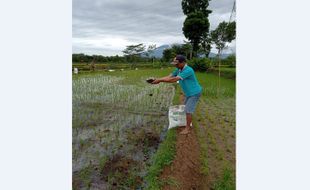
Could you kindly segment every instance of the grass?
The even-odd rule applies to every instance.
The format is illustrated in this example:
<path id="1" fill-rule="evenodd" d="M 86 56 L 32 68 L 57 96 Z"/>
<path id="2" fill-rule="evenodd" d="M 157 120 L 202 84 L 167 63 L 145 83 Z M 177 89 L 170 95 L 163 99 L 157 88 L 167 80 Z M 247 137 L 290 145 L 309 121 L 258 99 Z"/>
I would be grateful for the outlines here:
<path id="1" fill-rule="evenodd" d="M 224 159 L 224 153 L 217 144 L 214 134 L 210 132 L 207 128 L 211 127 L 213 130 L 218 132 L 220 138 L 225 142 L 224 130 L 227 130 L 224 120 L 234 109 L 230 108 L 234 106 L 234 101 L 230 101 L 235 98 L 235 80 L 229 79 L 230 78 L 234 78 L 233 75 L 235 76 L 235 68 L 221 68 L 220 91 L 219 97 L 217 93 L 218 84 L 218 80 L 217 71 L 214 73 L 195 73 L 198 79 L 203 88 L 202 96 L 197 108 L 196 117 L 194 115 L 194 121 L 197 122 L 197 118 L 206 128 L 207 134 L 199 134 L 202 132 L 198 130 L 197 134 L 199 143 L 201 148 L 201 155 L 202 173 L 207 176 L 211 174 L 209 174 L 208 158 L 207 150 L 210 149 L 215 152 L 215 159 L 223 163 L 223 168 L 219 177 L 212 186 L 212 189 L 217 190 L 235 190 L 235 185 L 234 170 L 231 169 L 232 163 Z M 205 112 L 201 113 L 202 109 L 201 106 L 206 107 Z M 226 75 L 225 72 L 230 73 L 234 73 Z M 222 127 L 215 127 L 216 124 Z M 228 148 L 227 143 L 225 148 Z M 198 126 L 194 125 L 198 128 L 199 124 Z M 207 144 L 208 140 L 210 142 Z M 210 111 L 207 110 L 211 109 Z"/>
<path id="2" fill-rule="evenodd" d="M 89 166 L 88 166 L 84 168 L 80 171 L 79 176 L 87 188 L 88 189 L 90 188 L 91 184 L 91 175 L 90 177 L 92 170 L 93 169 Z"/>
<path id="3" fill-rule="evenodd" d="M 209 169 L 208 152 L 208 144 L 207 144 L 205 139 L 207 134 L 202 133 L 201 129 L 198 123 L 197 119 L 201 120 L 203 119 L 200 112 L 200 104 L 198 104 L 197 107 L 195 116 L 193 118 L 193 125 L 198 138 L 198 140 L 200 147 L 200 153 L 201 169 L 201 173 L 205 175 L 206 177 L 209 173 Z"/>
<path id="4" fill-rule="evenodd" d="M 205 96 L 201 98 L 220 98 L 235 97 L 235 81 L 230 79 L 222 78 L 221 76 L 220 83 L 220 93 L 218 97 L 217 93 L 218 85 L 218 81 L 219 79 L 217 75 L 210 73 L 202 73 L 196 72 L 196 75 L 199 81 L 199 82 L 203 88 L 203 92 L 202 95 Z"/>
<path id="5" fill-rule="evenodd" d="M 160 121 L 156 114 L 163 112 L 171 105 L 174 94 L 173 86 L 169 84 L 151 85 L 147 84 L 145 79 L 149 77 L 159 77 L 166 76 L 171 73 L 172 69 L 141 69 L 137 70 L 130 70 L 110 72 L 99 71 L 91 72 L 79 72 L 79 74 L 73 74 L 73 133 L 73 166 L 80 168 L 75 176 L 74 180 L 84 188 L 88 188 L 99 179 L 93 175 L 98 175 L 95 171 L 97 165 L 101 171 L 106 165 L 108 160 L 120 150 L 125 152 L 128 157 L 133 156 L 139 146 L 135 146 L 135 139 L 127 142 L 125 148 L 119 148 L 122 143 L 132 135 L 131 130 L 127 130 L 127 126 L 149 128 L 143 132 L 150 131 L 158 136 L 164 125 L 160 125 L 165 121 Z M 122 185 L 136 188 L 142 185 L 142 177 L 146 171 L 149 160 L 141 161 L 135 165 L 131 165 L 125 177 L 119 177 L 119 173 L 111 172 L 107 173 L 108 181 L 112 183 L 117 180 L 118 188 Z M 167 143 L 161 146 L 164 152 L 169 154 L 159 154 L 156 163 L 164 165 L 172 161 L 175 154 L 171 150 L 175 149 L 173 143 L 177 134 L 173 131 L 169 131 L 167 135 Z M 146 140 L 144 152 L 147 156 L 151 156 L 147 148 L 154 149 Z M 151 115 L 141 116 L 140 113 L 153 113 L 154 110 L 155 115 Z M 90 147 L 89 145 L 101 147 L 100 151 Z M 96 162 L 89 164 L 91 159 L 96 159 Z M 138 168 L 135 174 L 131 168 Z M 151 92 L 153 97 L 148 96 Z M 82 162 L 77 161 L 82 160 Z"/>
<path id="6" fill-rule="evenodd" d="M 203 96 L 210 98 L 218 98 L 235 97 L 235 80 L 232 80 L 224 78 L 220 78 L 220 97 L 217 96 L 218 80 L 219 80 L 217 75 L 212 73 L 205 73 L 195 72 L 200 84 L 203 88 Z M 169 75 L 175 68 L 166 68 L 162 70 L 160 69 L 140 69 L 135 71 L 131 70 L 118 71 L 112 72 L 103 72 L 110 76 L 121 76 L 125 78 L 122 82 L 129 84 L 135 84 L 137 80 L 141 80 L 141 77 L 145 76 L 156 77 L 161 77 Z M 98 75 L 102 75 L 103 71 L 97 71 L 93 72 L 81 72 L 77 75 L 73 75 L 73 79 L 81 77 L 92 77 Z M 179 86 L 177 83 L 175 86 Z"/>
<path id="7" fill-rule="evenodd" d="M 164 181 L 160 179 L 159 180 L 159 176 L 164 167 L 170 165 L 172 162 L 175 156 L 176 152 L 176 128 L 168 130 L 167 135 L 165 139 L 160 145 L 156 153 L 155 154 L 152 159 L 152 163 L 148 170 L 148 173 L 146 177 L 146 181 L 148 185 L 147 188 L 149 190 L 155 190 L 159 189 L 165 184 L 172 184 L 178 186 L 178 182 L 173 179 L 166 179 L 169 181 Z M 173 100 L 173 104 L 175 105 L 179 104 L 179 95 L 181 92 L 180 88 L 175 84 L 174 83 L 175 89 L 175 95 Z"/>
<path id="8" fill-rule="evenodd" d="M 107 157 L 109 156 L 104 155 L 106 156 L 102 156 L 99 161 L 99 166 L 100 170 L 103 170 L 109 158 Z"/>
<path id="9" fill-rule="evenodd" d="M 215 182 L 214 187 L 213 189 L 216 190 L 235 190 L 235 181 L 233 175 L 233 171 L 231 169 L 227 168 L 225 168 L 221 177 L 218 181 Z"/>
<path id="10" fill-rule="evenodd" d="M 170 137 L 176 135 L 175 130 L 169 130 L 166 139 L 162 143 L 154 156 L 154 160 L 152 165 L 149 170 L 146 180 L 148 184 L 148 189 L 154 190 L 159 189 L 166 183 L 158 178 L 161 172 L 165 166 L 169 165 L 173 160 L 175 152 L 175 144 L 176 138 L 172 138 Z M 235 82 L 236 81 L 224 78 L 221 78 L 221 85 L 220 96 L 217 96 L 217 92 L 218 76 L 214 74 L 210 73 L 200 73 L 196 72 L 196 75 L 199 81 L 203 88 L 202 98 L 213 98 L 218 100 L 233 97 L 235 97 Z M 207 155 L 208 146 L 205 139 L 207 138 L 206 135 L 212 135 L 210 134 L 203 134 L 202 132 L 198 132 L 197 134 L 201 150 L 200 157 L 202 165 L 201 172 L 206 175 L 210 174 L 209 173 L 209 169 Z M 178 84 L 174 84 L 176 88 L 176 90 L 173 102 L 175 104 L 179 104 L 179 94 L 182 92 Z M 221 187 L 226 184 L 227 173 L 226 171 L 224 180 L 218 182 L 218 186 Z M 193 123 L 196 131 L 200 131 L 197 124 L 197 119 L 194 117 Z M 215 139 L 211 137 L 212 142 L 214 143 L 209 146 L 214 146 L 217 150 Z M 223 159 L 223 155 L 219 152 L 217 155 L 219 159 Z M 197 110 L 199 116 L 199 110 Z"/>
<path id="11" fill-rule="evenodd" d="M 205 140 L 206 139 L 205 134 L 202 133 L 199 128 L 198 123 L 196 118 L 194 116 L 193 121 L 193 125 L 196 133 L 198 137 L 198 141 L 200 146 L 200 160 L 202 165 L 201 166 L 201 173 L 207 176 L 209 173 L 209 164 L 207 156 L 208 155 L 207 150 L 208 152 L 208 146 Z M 198 115 L 199 116 L 200 116 L 199 112 Z"/>
<path id="12" fill-rule="evenodd" d="M 236 79 L 236 68 L 229 68 L 221 67 L 220 71 L 221 75 L 221 77 L 223 77 L 229 79 Z M 218 75 L 219 68 L 218 70 L 218 68 L 214 68 L 211 70 L 209 70 L 213 73 L 217 75 Z"/>
<path id="13" fill-rule="evenodd" d="M 146 189 L 153 190 L 158 190 L 162 187 L 163 183 L 159 178 L 159 176 L 164 167 L 171 164 L 175 156 L 176 152 L 176 130 L 174 129 L 170 129 L 172 130 L 168 130 L 166 138 L 160 145 L 157 151 L 153 157 L 152 160 L 152 164 L 149 169 L 146 177 L 146 181 L 148 185 Z"/>
<path id="14" fill-rule="evenodd" d="M 162 184 L 162 186 L 166 184 L 170 186 L 173 186 L 179 189 L 181 187 L 180 182 L 179 182 L 175 179 L 172 177 L 168 177 L 167 179 L 163 179 L 162 182 L 161 186 Z"/>
<path id="15" fill-rule="evenodd" d="M 148 169 L 145 179 L 148 185 L 146 189 L 154 190 L 159 189 L 165 184 L 173 184 L 177 186 L 180 183 L 172 179 L 165 179 L 161 180 L 159 177 L 164 167 L 171 164 L 176 154 L 176 130 L 172 129 L 167 132 L 165 140 L 160 144 L 157 151 L 152 158 L 151 165 Z M 93 77 L 99 76 L 103 74 L 116 77 L 120 76 L 124 78 L 116 83 L 118 84 L 133 85 L 139 85 L 143 82 L 145 76 L 154 77 L 156 78 L 166 76 L 170 74 L 174 68 L 156 69 L 140 69 L 138 70 L 129 70 L 110 72 L 99 71 L 91 72 L 81 72 L 77 75 L 73 75 L 73 79 Z M 221 88 L 219 96 L 217 96 L 218 78 L 217 74 L 207 73 L 195 73 L 198 79 L 203 88 L 202 99 L 211 99 L 215 101 L 219 101 L 235 97 L 235 81 L 221 77 Z M 198 136 L 201 149 L 201 153 L 202 173 L 207 175 L 209 171 L 208 166 L 207 154 L 208 146 L 215 146 L 213 145 L 207 145 L 203 136 Z M 226 169 L 220 179 L 216 182 L 215 187 L 219 189 L 228 187 L 229 189 L 231 186 L 233 174 L 232 176 L 232 170 Z M 181 90 L 178 84 L 173 84 L 176 88 L 173 104 L 179 104 L 179 95 Z M 81 172 L 83 180 L 85 184 L 90 184 L 89 177 L 91 171 L 86 169 L 87 170 Z M 106 163 L 107 158 L 101 157 L 100 164 L 102 168 Z M 129 175 L 127 181 L 128 185 L 135 182 L 135 177 L 129 178 Z M 213 122 L 216 122 L 216 116 L 211 115 L 207 114 Z M 80 143 L 85 146 L 85 141 Z M 96 117 L 94 114 L 88 117 Z M 219 153 L 218 157 L 223 157 Z M 206 136 L 212 134 L 203 134 Z M 214 143 L 215 139 L 211 137 Z M 102 107 L 102 104 L 97 106 Z M 97 111 L 100 111 L 99 107 Z"/>
<path id="16" fill-rule="evenodd" d="M 175 83 L 173 84 L 175 88 L 175 95 L 173 99 L 173 104 L 176 105 L 180 104 L 179 100 L 180 101 L 179 97 L 180 99 L 181 90 L 179 86 Z"/>
<path id="17" fill-rule="evenodd" d="M 79 72 L 79 74 L 73 74 L 73 79 L 79 78 L 82 77 L 93 77 L 98 75 L 102 75 L 102 74 L 110 76 L 120 76 L 124 77 L 123 84 L 135 84 L 138 82 L 137 81 L 141 80 L 141 77 L 149 76 L 150 77 L 161 77 L 169 75 L 173 70 L 174 68 L 154 69 L 140 68 L 142 69 L 136 70 L 127 70 L 125 69 L 124 71 L 116 70 L 115 72 L 97 71 L 91 72 L 87 71 Z"/>
<path id="18" fill-rule="evenodd" d="M 96 66 L 95 69 L 98 70 L 104 70 L 113 69 L 117 70 L 124 69 L 133 69 L 137 68 L 142 69 L 148 68 L 148 69 L 165 67 L 171 67 L 171 65 L 169 65 L 162 63 L 158 62 L 154 62 L 154 64 L 150 62 L 140 63 L 133 64 L 129 63 L 114 63 L 108 62 L 110 63 L 96 63 L 95 66 Z M 78 68 L 79 71 L 90 71 L 90 64 L 80 63 L 73 63 L 72 66 L 72 68 Z"/>

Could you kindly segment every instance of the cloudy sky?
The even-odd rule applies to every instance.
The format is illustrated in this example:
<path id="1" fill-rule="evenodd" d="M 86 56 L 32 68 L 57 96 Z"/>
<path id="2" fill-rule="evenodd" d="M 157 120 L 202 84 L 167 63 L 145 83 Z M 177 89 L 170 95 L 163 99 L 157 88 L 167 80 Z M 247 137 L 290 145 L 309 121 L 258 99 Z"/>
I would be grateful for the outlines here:
<path id="1" fill-rule="evenodd" d="M 122 52 L 128 45 L 143 43 L 146 45 L 154 44 L 158 47 L 165 44 L 181 43 L 186 40 L 182 32 L 182 28 L 185 17 L 182 11 L 181 0 L 73 0 L 73 23 L 72 30 L 73 30 L 72 47 L 73 53 L 79 53 L 107 55 L 123 55 Z M 230 16 L 234 0 L 211 0 L 208 8 L 213 11 L 209 17 L 212 31 L 222 20 L 228 21 Z M 226 52 L 235 51 L 235 43 L 234 40 Z M 211 51 L 215 52 L 214 47 Z"/>

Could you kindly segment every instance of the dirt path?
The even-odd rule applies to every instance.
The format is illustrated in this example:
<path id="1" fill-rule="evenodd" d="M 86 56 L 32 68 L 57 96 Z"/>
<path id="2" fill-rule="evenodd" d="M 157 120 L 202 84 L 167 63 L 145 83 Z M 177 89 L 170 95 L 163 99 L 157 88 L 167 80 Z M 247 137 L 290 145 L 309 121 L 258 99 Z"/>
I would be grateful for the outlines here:
<path id="1" fill-rule="evenodd" d="M 161 179 L 167 183 L 163 188 L 163 190 L 172 190 L 176 189 L 181 190 L 200 190 L 203 186 L 202 182 L 204 178 L 200 171 L 200 159 L 199 161 L 200 153 L 200 147 L 194 130 L 193 129 L 189 135 L 183 135 L 179 134 L 183 128 L 179 128 L 177 131 L 177 140 L 176 147 L 177 151 L 176 156 L 173 162 L 170 166 L 165 168 L 161 175 Z"/>
<path id="2" fill-rule="evenodd" d="M 230 168 L 232 171 L 232 182 L 235 178 L 235 106 L 233 98 L 222 101 L 211 101 L 201 100 L 196 110 L 195 117 L 197 130 L 192 130 L 189 135 L 183 135 L 179 134 L 182 128 L 177 129 L 176 156 L 172 164 L 164 169 L 160 177 L 164 184 L 163 190 L 207 190 L 214 189 L 215 185 L 220 183 L 226 177 L 223 178 L 226 168 Z M 207 155 L 208 171 L 207 176 L 201 173 L 202 166 L 201 159 L 201 150 L 197 135 L 202 136 L 203 141 L 207 144 Z M 224 189 L 236 189 L 230 184 L 226 184 L 226 187 L 224 184 Z"/>
<path id="3" fill-rule="evenodd" d="M 201 190 L 205 186 L 204 182 L 205 176 L 201 173 L 200 150 L 200 146 L 197 137 L 197 135 L 192 127 L 191 132 L 187 135 L 181 135 L 180 133 L 184 127 L 177 129 L 176 156 L 171 165 L 167 167 L 165 167 L 160 177 L 165 183 L 163 190 Z M 181 93 L 179 97 L 179 102 L 182 104 L 184 101 L 184 95 Z"/>

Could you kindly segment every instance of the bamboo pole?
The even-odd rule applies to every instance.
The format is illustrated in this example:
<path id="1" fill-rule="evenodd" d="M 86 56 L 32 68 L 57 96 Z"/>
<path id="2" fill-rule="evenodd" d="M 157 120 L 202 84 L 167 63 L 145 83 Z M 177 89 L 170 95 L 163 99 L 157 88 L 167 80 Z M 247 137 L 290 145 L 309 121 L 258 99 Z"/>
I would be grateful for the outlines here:
<path id="1" fill-rule="evenodd" d="M 218 83 L 217 96 L 219 99 L 220 91 L 220 75 L 221 77 L 220 69 L 221 65 L 220 56 L 221 51 L 219 48 L 218 55 Z"/>

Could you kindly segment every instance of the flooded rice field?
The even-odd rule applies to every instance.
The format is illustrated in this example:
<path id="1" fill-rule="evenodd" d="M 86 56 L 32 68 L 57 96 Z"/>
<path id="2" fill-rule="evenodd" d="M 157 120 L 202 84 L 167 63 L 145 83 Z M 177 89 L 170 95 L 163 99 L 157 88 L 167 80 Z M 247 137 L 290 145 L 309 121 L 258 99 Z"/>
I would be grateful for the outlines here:
<path id="1" fill-rule="evenodd" d="M 146 185 L 144 179 L 152 156 L 156 150 L 168 127 L 168 108 L 172 103 L 175 91 L 174 87 L 170 84 L 151 85 L 146 82 L 147 76 L 136 76 L 131 78 L 130 75 L 109 76 L 102 74 L 82 76 L 73 78 L 72 86 L 73 108 L 72 128 L 73 142 L 72 146 L 73 152 L 73 190 L 83 189 L 143 189 Z"/>

